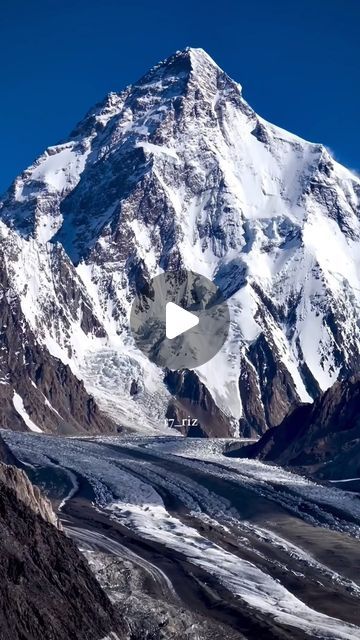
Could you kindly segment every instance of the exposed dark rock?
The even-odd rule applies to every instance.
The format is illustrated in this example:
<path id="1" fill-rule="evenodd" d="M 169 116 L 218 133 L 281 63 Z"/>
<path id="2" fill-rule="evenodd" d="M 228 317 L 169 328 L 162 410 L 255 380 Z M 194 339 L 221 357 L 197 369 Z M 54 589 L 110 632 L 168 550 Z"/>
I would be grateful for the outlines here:
<path id="1" fill-rule="evenodd" d="M 299 358 L 301 376 L 303 380 L 308 393 L 314 399 L 320 395 L 321 395 L 321 389 L 317 381 L 314 376 L 311 372 L 306 362 L 305 362 L 299 339 L 296 340 L 296 346 Z"/>
<path id="2" fill-rule="evenodd" d="M 240 432 L 243 437 L 252 437 L 264 433 L 267 429 L 264 407 L 261 397 L 257 373 L 254 367 L 246 357 L 242 354 L 241 361 L 241 371 L 239 381 L 239 387 L 240 395 L 243 407 L 243 415 L 240 421 Z"/>
<path id="3" fill-rule="evenodd" d="M 249 348 L 248 357 L 255 370 L 258 372 L 258 382 L 260 389 L 260 396 L 256 400 L 256 387 L 252 386 L 252 391 L 248 396 L 243 393 L 242 398 L 246 407 L 248 404 L 248 399 L 253 400 L 252 405 L 255 408 L 252 410 L 251 404 L 246 410 L 249 416 L 255 415 L 257 423 L 261 426 L 265 424 L 269 427 L 278 425 L 288 413 L 290 409 L 299 404 L 299 399 L 294 382 L 291 377 L 289 372 L 283 363 L 281 358 L 274 343 L 262 333 L 253 343 Z M 251 376 L 247 381 L 251 383 Z M 253 420 L 249 424 L 254 425 Z M 261 411 L 261 403 L 263 408 Z"/>
<path id="4" fill-rule="evenodd" d="M 266 432 L 258 442 L 233 452 L 228 454 L 235 457 L 255 457 L 265 461 L 271 461 L 279 464 L 303 469 L 322 478 L 337 479 L 356 478 L 360 477 L 360 380 L 358 376 L 343 382 L 337 382 L 311 404 L 302 405 L 289 414 L 279 426 Z"/>
<path id="5" fill-rule="evenodd" d="M 81 328 L 86 334 L 90 333 L 98 337 L 106 337 L 106 332 L 91 308 L 91 304 L 88 298 L 85 289 L 80 283 L 75 270 L 74 266 L 67 255 L 63 247 L 59 243 L 55 243 L 51 250 L 51 268 L 54 275 L 54 284 L 57 297 L 61 309 L 70 312 L 70 316 L 75 320 L 80 312 L 81 322 Z M 53 315 L 57 312 L 49 309 L 48 311 L 50 323 L 54 321 Z M 62 321 L 69 329 L 69 322 L 64 315 Z"/>
<path id="6" fill-rule="evenodd" d="M 139 391 L 139 387 L 138 382 L 137 380 L 133 379 L 131 383 L 130 390 L 130 395 L 133 396 L 137 395 Z"/>
<path id="7" fill-rule="evenodd" d="M 50 505 L 30 483 L 24 472 L 0 464 L 0 618 L 1 640 L 101 640 L 112 631 L 117 631 L 119 638 L 124 638 L 122 623 L 118 620 L 110 601 L 97 582 L 86 562 L 72 541 L 52 523 L 55 518 Z"/>
<path id="8" fill-rule="evenodd" d="M 261 121 L 257 121 L 255 128 L 251 131 L 252 135 L 254 135 L 255 138 L 261 142 L 266 145 L 270 145 L 271 141 L 268 131 L 264 125 Z"/>
<path id="9" fill-rule="evenodd" d="M 187 435 L 201 437 L 228 437 L 233 435 L 233 427 L 230 420 L 216 405 L 210 393 L 204 384 L 201 383 L 195 371 L 183 370 L 181 371 L 167 371 L 164 379 L 167 386 L 175 399 L 170 402 L 167 414 L 167 419 L 174 419 L 176 425 L 181 425 L 180 431 Z"/>
<path id="10" fill-rule="evenodd" d="M 33 485 L 24 471 L 13 466 L 0 463 L 0 483 L 4 484 L 10 489 L 14 491 L 16 498 L 35 513 L 40 515 L 43 519 L 60 529 L 58 520 L 48 499 L 42 496 L 38 487 Z M 19 464 L 17 460 L 14 457 L 14 463 Z"/>
<path id="11" fill-rule="evenodd" d="M 7 465 L 16 465 L 17 461 L 15 457 L 8 446 L 0 436 L 0 463 L 3 463 Z"/>

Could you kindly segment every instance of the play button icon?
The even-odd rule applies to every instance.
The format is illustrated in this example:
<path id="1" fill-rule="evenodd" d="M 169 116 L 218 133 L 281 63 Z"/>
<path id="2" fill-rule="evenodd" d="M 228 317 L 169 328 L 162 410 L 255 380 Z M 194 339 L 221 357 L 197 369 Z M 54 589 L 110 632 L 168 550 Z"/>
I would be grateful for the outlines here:
<path id="1" fill-rule="evenodd" d="M 191 329 L 199 324 L 199 318 L 194 314 L 189 312 L 172 302 L 168 302 L 166 305 L 166 338 L 173 339 Z"/>
<path id="2" fill-rule="evenodd" d="M 214 357 L 224 344 L 227 338 L 230 322 L 229 309 L 221 291 L 212 281 L 197 273 L 183 269 L 165 272 L 147 281 L 142 280 L 131 307 L 130 320 L 130 327 L 136 346 L 153 362 L 162 367 L 177 370 L 186 368 L 192 369 L 200 366 Z"/>

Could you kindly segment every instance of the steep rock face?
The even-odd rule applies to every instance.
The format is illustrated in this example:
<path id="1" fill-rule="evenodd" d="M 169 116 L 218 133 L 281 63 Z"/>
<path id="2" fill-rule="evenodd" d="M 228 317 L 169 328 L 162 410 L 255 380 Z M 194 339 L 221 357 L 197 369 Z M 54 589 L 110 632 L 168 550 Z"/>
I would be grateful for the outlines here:
<path id="1" fill-rule="evenodd" d="M 119 638 L 126 637 L 121 621 L 117 617 L 109 600 L 96 581 L 85 560 L 72 542 L 60 530 L 50 504 L 30 482 L 24 472 L 0 463 L 0 627 L 2 640 L 79 640 L 100 640 L 115 630 Z M 0 453 L 7 461 L 9 453 L 0 437 Z"/>
<path id="2" fill-rule="evenodd" d="M 217 406 L 207 388 L 199 379 L 194 371 L 184 370 L 180 372 L 174 371 L 167 371 L 165 377 L 165 382 L 173 397 L 169 404 L 168 410 L 166 416 L 171 425 L 173 419 L 175 425 L 180 425 L 179 431 L 188 436 L 195 437 L 227 437 L 232 432 L 232 426 L 229 419 Z"/>
<path id="3" fill-rule="evenodd" d="M 32 485 L 24 471 L 8 465 L 0 464 L 0 483 L 5 485 L 14 492 L 17 500 L 22 502 L 27 507 L 36 514 L 38 514 L 45 520 L 58 528 L 61 527 L 49 501 L 43 496 L 38 488 Z"/>
<path id="4" fill-rule="evenodd" d="M 252 427 L 253 432 L 262 433 L 267 426 L 272 427 L 280 423 L 284 417 L 294 405 L 299 404 L 299 397 L 293 380 L 288 370 L 282 361 L 278 350 L 269 335 L 266 339 L 265 334 L 261 334 L 250 346 L 248 352 L 248 361 L 244 358 L 240 374 L 240 391 L 243 402 L 246 424 Z M 262 375 L 257 380 L 253 375 L 254 371 L 261 371 Z"/>
<path id="5" fill-rule="evenodd" d="M 254 457 L 267 461 L 271 461 L 284 465 L 304 468 L 322 478 L 335 479 L 360 478 L 360 377 L 353 377 L 347 381 L 337 382 L 311 405 L 307 404 L 297 408 L 287 416 L 280 426 L 267 431 L 257 443 L 245 447 L 237 452 L 233 451 L 228 455 L 244 457 Z"/>
<path id="6" fill-rule="evenodd" d="M 0 435 L 0 462 L 6 465 L 16 465 L 16 461 L 17 462 L 15 457 L 12 453 L 10 449 L 4 441 Z"/>
<path id="7" fill-rule="evenodd" d="M 79 123 L 67 141 L 50 148 L 16 180 L 0 204 L 1 242 L 9 281 L 31 330 L 52 355 L 61 359 L 94 395 L 100 406 L 123 427 L 156 430 L 163 424 L 171 399 L 162 371 L 150 365 L 136 349 L 129 334 L 128 315 L 134 291 L 145 278 L 156 275 L 160 269 L 189 268 L 215 280 L 229 300 L 232 320 L 228 342 L 214 359 L 195 372 L 229 426 L 227 432 L 260 433 L 280 422 L 295 403 L 309 402 L 338 378 L 343 380 L 358 369 L 360 357 L 359 295 L 360 179 L 334 161 L 322 145 L 309 143 L 266 122 L 245 102 L 240 85 L 227 76 L 203 50 L 189 49 L 175 54 L 149 71 L 143 78 L 120 93 L 111 93 Z M 137 391 L 134 395 L 132 381 L 136 381 Z"/>

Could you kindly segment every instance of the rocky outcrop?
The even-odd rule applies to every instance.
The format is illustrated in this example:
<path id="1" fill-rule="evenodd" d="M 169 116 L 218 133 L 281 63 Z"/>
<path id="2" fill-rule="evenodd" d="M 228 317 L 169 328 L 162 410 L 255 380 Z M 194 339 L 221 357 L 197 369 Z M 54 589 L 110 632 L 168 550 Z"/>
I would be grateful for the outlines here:
<path id="1" fill-rule="evenodd" d="M 240 432 L 245 437 L 249 437 L 263 433 L 270 427 L 276 426 L 280 423 L 293 407 L 298 405 L 300 401 L 293 379 L 281 359 L 280 355 L 273 342 L 262 333 L 250 346 L 247 355 L 242 355 L 239 387 L 243 408 L 243 416 L 240 421 Z M 261 370 L 261 376 L 256 375 Z"/>
<path id="2" fill-rule="evenodd" d="M 86 562 L 72 541 L 66 537 L 57 524 L 57 519 L 50 504 L 30 482 L 24 472 L 0 463 L 0 627 L 2 640 L 100 640 L 115 630 L 120 640 L 125 637 L 122 624 L 117 617 L 109 600 L 97 582 Z M 7 459 L 8 452 L 0 437 L 0 454 Z"/>
<path id="3" fill-rule="evenodd" d="M 334 479 L 360 478 L 360 377 L 353 377 L 343 382 L 337 382 L 311 404 L 302 405 L 290 413 L 279 426 L 266 432 L 258 442 L 227 454 L 232 456 L 247 457 L 255 457 L 261 460 L 275 462 L 281 465 L 299 468 L 323 478 Z"/>
<path id="4" fill-rule="evenodd" d="M 178 430 L 185 435 L 192 437 L 229 437 L 233 435 L 234 431 L 234 426 L 229 418 L 218 408 L 206 386 L 200 380 L 195 371 L 183 370 L 181 371 L 166 371 L 165 380 L 167 386 L 174 398 L 169 404 L 166 416 L 169 422 L 169 425 Z"/>
<path id="5" fill-rule="evenodd" d="M 36 514 L 38 514 L 45 520 L 60 529 L 60 525 L 50 503 L 41 493 L 39 489 L 30 482 L 25 472 L 12 466 L 0 464 L 0 483 L 5 485 L 14 492 L 16 499 L 20 501 L 27 507 Z"/>
<path id="6" fill-rule="evenodd" d="M 0 436 L 0 463 L 4 463 L 6 465 L 16 465 L 17 461 L 15 457 L 8 446 Z"/>

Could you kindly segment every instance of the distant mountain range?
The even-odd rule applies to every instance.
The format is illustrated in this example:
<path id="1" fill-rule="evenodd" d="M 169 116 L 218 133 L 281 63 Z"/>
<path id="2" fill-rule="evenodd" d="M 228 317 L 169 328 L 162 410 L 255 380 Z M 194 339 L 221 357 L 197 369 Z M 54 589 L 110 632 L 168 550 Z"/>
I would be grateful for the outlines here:
<path id="1" fill-rule="evenodd" d="M 170 56 L 121 93 L 111 93 L 85 116 L 66 140 L 48 149 L 15 180 L 0 204 L 0 324 L 0 425 L 7 428 L 58 433 L 98 433 L 126 429 L 151 434 L 168 432 L 164 418 L 174 411 L 201 416 L 198 435 L 257 435 L 281 423 L 294 407 L 316 398 L 333 384 L 356 373 L 360 364 L 360 179 L 336 162 L 323 145 L 307 142 L 263 120 L 245 101 L 241 88 L 203 50 L 190 48 Z M 128 329 L 129 307 L 139 283 L 164 269 L 191 268 L 218 283 L 229 302 L 232 320 L 228 342 L 213 360 L 195 371 L 168 373 L 151 364 L 136 350 Z"/>

